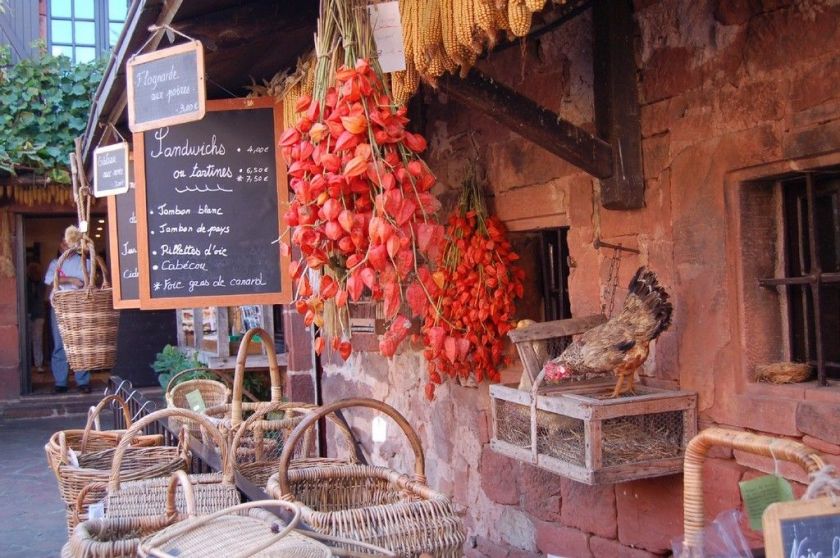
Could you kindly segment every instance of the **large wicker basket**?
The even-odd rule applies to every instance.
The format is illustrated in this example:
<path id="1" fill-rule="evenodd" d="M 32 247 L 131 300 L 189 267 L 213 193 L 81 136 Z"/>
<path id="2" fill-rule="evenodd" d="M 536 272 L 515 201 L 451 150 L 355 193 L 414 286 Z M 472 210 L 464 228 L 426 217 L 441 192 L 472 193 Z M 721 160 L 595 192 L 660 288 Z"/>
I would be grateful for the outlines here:
<path id="1" fill-rule="evenodd" d="M 75 249 L 66 250 L 59 259 L 56 271 L 54 275 L 51 299 L 70 368 L 75 371 L 110 369 L 114 366 L 116 359 L 119 312 L 113 308 L 112 290 L 108 280 L 108 272 L 102 259 L 95 255 L 93 245 L 90 243 L 90 260 L 96 262 L 89 274 L 85 254 L 81 253 L 84 286 L 78 290 L 59 290 L 58 284 L 61 267 L 71 254 L 78 253 Z M 101 286 L 96 285 L 96 275 L 101 275 Z"/>
<path id="2" fill-rule="evenodd" d="M 45 448 L 48 463 L 51 469 L 55 471 L 62 455 L 72 450 L 78 454 L 92 453 L 103 450 L 115 448 L 124 434 L 125 430 L 98 431 L 93 429 L 93 425 L 103 410 L 110 405 L 118 405 L 122 411 L 126 427 L 130 427 L 132 423 L 130 410 L 122 398 L 117 395 L 109 395 L 104 398 L 90 412 L 84 429 L 71 429 L 55 432 L 50 438 Z M 144 435 L 137 437 L 132 445 L 138 447 L 158 446 L 162 444 L 164 438 L 160 435 Z"/>
<path id="3" fill-rule="evenodd" d="M 164 512 L 145 517 L 110 519 L 92 519 L 81 522 L 74 529 L 67 544 L 62 549 L 61 558 L 134 558 L 137 554 L 141 538 L 151 535 L 180 520 L 185 519 L 185 515 L 178 512 L 176 501 L 177 488 L 181 489 L 186 509 L 186 517 L 195 517 L 195 499 L 191 483 L 186 473 L 180 470 L 173 473 L 168 482 L 166 502 Z M 80 514 L 84 498 L 84 494 L 80 494 L 77 510 Z"/>
<path id="4" fill-rule="evenodd" d="M 767 457 L 789 461 L 799 465 L 809 473 L 814 473 L 822 469 L 825 465 L 821 457 L 810 448 L 793 440 L 769 437 L 742 431 L 713 427 L 702 431 L 689 442 L 685 455 L 684 478 L 684 542 L 682 558 L 703 558 L 704 554 L 703 532 L 704 524 L 703 465 L 707 453 L 711 447 L 715 445 Z"/>
<path id="5" fill-rule="evenodd" d="M 138 421 L 128 430 L 114 452 L 113 463 L 108 481 L 108 492 L 105 508 L 106 517 L 111 518 L 140 517 L 151 515 L 163 507 L 167 494 L 167 479 L 155 478 L 146 478 L 125 481 L 122 464 L 128 452 L 132 438 L 140 433 L 142 429 L 155 422 L 177 417 L 183 422 L 191 421 L 199 424 L 210 440 L 217 445 L 221 459 L 221 472 L 189 475 L 196 498 L 196 510 L 200 515 L 208 514 L 239 503 L 240 495 L 234 483 L 234 474 L 233 463 L 229 456 L 229 448 L 223 436 L 206 416 L 183 409 L 163 409 L 149 414 Z"/>
<path id="6" fill-rule="evenodd" d="M 300 502 L 303 521 L 312 529 L 319 533 L 367 543 L 385 548 L 401 556 L 418 556 L 425 552 L 437 557 L 459 557 L 463 555 L 464 529 L 449 498 L 426 486 L 424 453 L 418 436 L 405 418 L 392 407 L 376 400 L 358 398 L 339 401 L 321 408 L 306 416 L 290 435 L 280 461 L 279 472 L 268 480 L 267 490 L 272 497 Z M 298 440 L 323 417 L 347 407 L 367 407 L 383 412 L 398 424 L 410 442 L 415 457 L 414 474 L 409 476 L 385 467 L 330 462 L 325 466 L 318 465 L 293 467 L 292 459 Z"/>

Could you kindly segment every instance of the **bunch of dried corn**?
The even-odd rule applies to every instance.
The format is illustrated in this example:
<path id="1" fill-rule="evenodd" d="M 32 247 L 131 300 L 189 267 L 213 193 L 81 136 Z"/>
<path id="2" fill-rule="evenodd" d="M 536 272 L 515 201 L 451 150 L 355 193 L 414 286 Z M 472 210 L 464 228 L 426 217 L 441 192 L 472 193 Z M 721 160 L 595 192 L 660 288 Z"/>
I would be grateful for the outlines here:
<path id="1" fill-rule="evenodd" d="M 533 13 L 542 11 L 548 0 L 400 0 L 400 7 L 406 65 L 406 71 L 391 74 L 392 95 L 397 103 L 405 103 L 415 91 L 421 79 L 433 85 L 442 74 L 460 69 L 462 76 L 474 65 L 479 55 L 487 48 L 492 48 L 498 41 L 502 32 L 507 33 L 511 38 L 524 36 L 529 32 Z M 553 0 L 555 4 L 566 0 Z"/>
<path id="2" fill-rule="evenodd" d="M 3 187 L 2 194 L 7 198 L 14 201 L 16 203 L 30 207 L 36 205 L 73 205 L 72 192 L 69 186 L 52 183 L 47 185 L 39 186 L 7 185 Z"/>

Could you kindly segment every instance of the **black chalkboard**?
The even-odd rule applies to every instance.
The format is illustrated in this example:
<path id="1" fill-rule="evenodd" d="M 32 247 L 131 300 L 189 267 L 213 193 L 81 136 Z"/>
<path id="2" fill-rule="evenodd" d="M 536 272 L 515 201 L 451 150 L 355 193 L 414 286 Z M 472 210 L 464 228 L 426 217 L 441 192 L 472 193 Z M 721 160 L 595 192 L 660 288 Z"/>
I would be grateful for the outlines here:
<path id="1" fill-rule="evenodd" d="M 202 121 L 148 131 L 134 136 L 138 157 L 142 154 L 142 167 L 138 166 L 137 194 L 141 308 L 166 308 L 283 303 L 290 301 L 290 290 L 282 272 L 288 269 L 288 260 L 281 257 L 279 244 L 274 242 L 280 234 L 280 211 L 287 202 L 285 168 L 276 149 L 282 112 L 279 103 L 270 99 L 219 101 L 208 103 L 208 112 Z"/>
<path id="2" fill-rule="evenodd" d="M 137 219 L 135 207 L 135 185 L 133 169 L 133 165 L 130 161 L 129 168 L 129 189 L 127 193 L 108 197 L 108 212 L 110 243 L 110 263 L 114 300 L 114 307 L 119 309 L 132 308 L 139 308 L 139 270 L 137 254 Z"/>
<path id="3" fill-rule="evenodd" d="M 831 558 L 840 557 L 840 505 L 829 496 L 813 500 L 804 500 L 774 504 L 765 511 L 763 522 L 767 554 L 768 558 L 813 558 L 818 557 Z"/>
<path id="4" fill-rule="evenodd" d="M 127 65 L 127 80 L 129 127 L 133 133 L 202 119 L 205 113 L 206 92 L 204 82 L 204 71 L 203 48 L 200 42 L 194 41 L 132 58 Z"/>
<path id="5" fill-rule="evenodd" d="M 112 195 L 122 194 L 128 191 L 128 172 L 129 148 L 127 143 L 123 142 L 117 144 L 95 148 L 93 156 L 94 186 L 94 197 L 102 197 Z"/>

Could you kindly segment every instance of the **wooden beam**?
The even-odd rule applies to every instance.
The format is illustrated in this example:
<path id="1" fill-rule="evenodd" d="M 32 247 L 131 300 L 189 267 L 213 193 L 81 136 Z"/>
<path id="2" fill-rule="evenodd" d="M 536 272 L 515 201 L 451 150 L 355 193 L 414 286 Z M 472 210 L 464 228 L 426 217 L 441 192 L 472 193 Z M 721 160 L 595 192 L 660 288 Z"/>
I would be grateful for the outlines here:
<path id="1" fill-rule="evenodd" d="M 539 105 L 534 101 L 483 75 L 476 70 L 471 70 L 465 79 L 459 79 L 454 75 L 440 81 L 441 88 L 456 101 L 486 114 L 525 138 L 598 178 L 608 178 L 613 173 L 612 150 L 609 144 L 586 131 L 563 119 L 555 113 Z"/>
<path id="2" fill-rule="evenodd" d="M 613 168 L 610 177 L 601 181 L 601 205 L 608 209 L 638 209 L 644 207 L 644 181 L 641 148 L 640 114 L 637 84 L 637 71 L 634 54 L 634 38 L 636 34 L 631 0 L 596 0 L 593 7 L 594 63 L 594 90 L 596 127 L 599 136 L 611 143 L 613 154 Z"/>

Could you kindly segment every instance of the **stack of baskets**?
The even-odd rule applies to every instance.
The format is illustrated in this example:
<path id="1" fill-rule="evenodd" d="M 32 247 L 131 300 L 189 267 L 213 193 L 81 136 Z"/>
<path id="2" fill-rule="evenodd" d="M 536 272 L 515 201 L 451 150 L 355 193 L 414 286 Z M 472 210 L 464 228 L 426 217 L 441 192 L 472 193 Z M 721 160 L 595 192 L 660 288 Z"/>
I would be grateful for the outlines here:
<path id="1" fill-rule="evenodd" d="M 187 517 L 195 517 L 195 498 L 192 485 L 186 473 L 178 470 L 168 479 L 165 508 L 160 516 L 160 510 L 143 517 L 108 519 L 90 519 L 79 523 L 72 532 L 69 541 L 62 549 L 61 558 L 133 558 L 137 555 L 140 539 L 155 533 L 177 521 L 185 519 L 185 515 L 177 511 L 176 499 L 177 487 L 181 489 Z M 75 512 L 81 513 L 81 505 L 84 498 L 80 493 L 79 506 Z"/>
<path id="2" fill-rule="evenodd" d="M 342 400 L 323 407 L 307 415 L 289 437 L 280 460 L 279 471 L 268 480 L 267 490 L 271 496 L 278 499 L 294 501 L 301 505 L 302 519 L 310 528 L 319 533 L 383 547 L 401 556 L 418 556 L 424 552 L 439 557 L 461 557 L 465 538 L 462 523 L 448 497 L 426 486 L 424 455 L 419 438 L 406 419 L 390 406 L 377 400 L 359 398 Z M 415 455 L 414 475 L 402 474 L 389 468 L 337 462 L 292 466 L 292 458 L 297 444 L 306 431 L 313 427 L 321 417 L 349 407 L 367 407 L 385 413 L 398 424 L 408 439 Z"/>
<path id="3" fill-rule="evenodd" d="M 88 483 L 107 480 L 114 449 L 125 435 L 125 430 L 97 431 L 92 429 L 93 424 L 101 412 L 111 404 L 119 405 L 128 426 L 132 424 L 129 408 L 121 396 L 111 395 L 104 398 L 89 415 L 85 428 L 59 431 L 52 435 L 45 447 L 48 464 L 56 477 L 62 498 L 68 507 L 66 511 L 68 531 L 72 531 L 78 521 L 74 509 L 79 493 Z M 134 477 L 145 475 L 164 474 L 183 466 L 184 462 L 174 457 L 175 448 L 162 448 L 163 437 L 159 435 L 142 435 L 135 438 L 131 444 L 131 454 L 125 465 L 127 472 Z M 87 508 L 86 503 L 81 513 L 84 518 Z M 103 489 L 96 494 L 92 494 L 91 498 L 97 495 L 101 498 Z"/>

